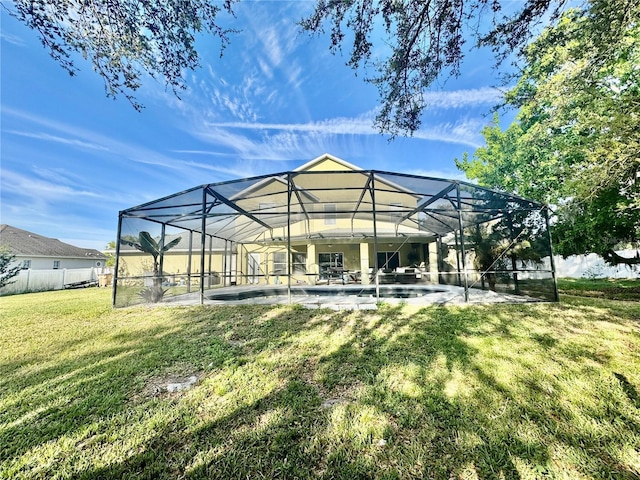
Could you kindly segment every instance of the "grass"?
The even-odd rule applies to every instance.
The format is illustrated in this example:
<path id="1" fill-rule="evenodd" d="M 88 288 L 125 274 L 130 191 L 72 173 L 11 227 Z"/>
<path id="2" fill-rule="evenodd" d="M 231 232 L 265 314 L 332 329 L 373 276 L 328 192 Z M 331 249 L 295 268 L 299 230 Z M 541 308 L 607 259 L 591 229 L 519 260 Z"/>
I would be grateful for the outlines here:
<path id="1" fill-rule="evenodd" d="M 309 310 L 293 307 L 135 307 L 112 311 L 108 289 L 87 289 L 11 296 L 0 299 L 0 478 L 95 479 L 145 478 L 458 479 L 635 479 L 640 478 L 640 303 L 567 296 L 561 304 L 544 304 L 414 308 L 384 305 L 379 311 L 343 312 Z M 199 382 L 190 390 L 168 393 L 165 386 L 196 375 Z"/>
<path id="2" fill-rule="evenodd" d="M 562 279 L 558 279 L 558 290 L 561 295 L 570 295 L 588 297 L 604 298 L 614 300 L 640 301 L 640 279 L 616 279 L 612 278 L 594 279 L 581 279 L 566 278 Z"/>

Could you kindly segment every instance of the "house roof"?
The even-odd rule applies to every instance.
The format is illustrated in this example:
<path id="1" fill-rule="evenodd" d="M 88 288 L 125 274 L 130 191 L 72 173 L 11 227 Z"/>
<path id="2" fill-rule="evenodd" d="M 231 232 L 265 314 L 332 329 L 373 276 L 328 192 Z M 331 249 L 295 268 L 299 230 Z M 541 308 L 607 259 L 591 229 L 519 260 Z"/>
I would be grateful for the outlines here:
<path id="1" fill-rule="evenodd" d="M 335 164 L 348 170 L 358 171 L 363 169 L 356 165 L 350 163 L 340 158 L 335 156 L 328 153 L 325 153 L 306 163 L 292 170 L 296 172 L 303 171 L 308 171 L 317 165 L 328 160 Z"/>
<path id="2" fill-rule="evenodd" d="M 69 258 L 83 258 L 106 259 L 105 255 L 97 250 L 77 247 L 63 242 L 57 239 L 47 237 L 5 224 L 0 224 L 0 244 L 8 246 L 15 255 L 24 256 L 60 257 Z"/>

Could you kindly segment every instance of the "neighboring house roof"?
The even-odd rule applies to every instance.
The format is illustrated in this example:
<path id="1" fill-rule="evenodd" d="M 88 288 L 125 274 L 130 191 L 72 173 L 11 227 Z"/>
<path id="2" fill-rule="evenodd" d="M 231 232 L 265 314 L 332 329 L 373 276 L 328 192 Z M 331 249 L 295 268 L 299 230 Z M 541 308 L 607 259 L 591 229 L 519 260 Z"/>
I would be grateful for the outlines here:
<path id="1" fill-rule="evenodd" d="M 77 247 L 63 242 L 57 239 L 47 237 L 24 230 L 5 224 L 0 224 L 0 244 L 7 245 L 15 255 L 20 256 L 56 257 L 73 258 L 83 258 L 106 259 L 105 255 L 97 250 Z"/>

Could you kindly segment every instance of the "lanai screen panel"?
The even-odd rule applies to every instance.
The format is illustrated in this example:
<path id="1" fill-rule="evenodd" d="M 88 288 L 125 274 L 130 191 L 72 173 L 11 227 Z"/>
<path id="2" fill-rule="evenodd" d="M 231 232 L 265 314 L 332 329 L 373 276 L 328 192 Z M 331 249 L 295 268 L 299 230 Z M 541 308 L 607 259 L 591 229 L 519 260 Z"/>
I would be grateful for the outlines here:
<path id="1" fill-rule="evenodd" d="M 468 284 L 471 300 L 481 290 L 488 290 L 503 294 L 548 300 L 556 300 L 556 291 L 551 261 L 551 247 L 545 207 L 525 199 L 463 183 L 460 186 L 461 209 Z"/>
<path id="2" fill-rule="evenodd" d="M 296 219 L 305 223 L 306 234 L 311 238 L 320 238 L 330 236 L 362 236 L 373 235 L 370 223 L 373 214 L 372 209 L 370 185 L 370 174 L 366 172 L 347 172 L 297 172 L 291 176 L 292 184 L 292 211 L 297 215 Z M 302 233 L 302 229 L 298 229 L 298 233 Z"/>
<path id="3" fill-rule="evenodd" d="M 169 224 L 187 223 L 197 221 L 202 216 L 202 190 L 200 187 L 193 189 L 138 206 L 125 212 L 128 218 L 140 218 L 161 223 Z"/>
<path id="4" fill-rule="evenodd" d="M 202 280 L 209 287 L 220 284 L 222 267 L 221 262 L 224 241 L 205 235 L 204 242 L 200 233 L 157 222 L 154 215 L 151 220 L 135 217 L 121 217 L 117 269 L 115 284 L 117 294 L 114 299 L 114 306 L 127 306 L 145 303 L 156 303 L 160 291 L 162 299 L 198 291 Z"/>
<path id="5" fill-rule="evenodd" d="M 444 235 L 458 228 L 458 220 L 456 208 L 456 183 L 448 180 L 399 174 L 388 172 L 376 172 L 376 190 L 382 192 L 397 191 L 405 193 L 404 198 L 406 202 L 402 206 L 407 208 L 401 218 L 404 225 L 411 225 L 421 233 L 435 235 Z"/>

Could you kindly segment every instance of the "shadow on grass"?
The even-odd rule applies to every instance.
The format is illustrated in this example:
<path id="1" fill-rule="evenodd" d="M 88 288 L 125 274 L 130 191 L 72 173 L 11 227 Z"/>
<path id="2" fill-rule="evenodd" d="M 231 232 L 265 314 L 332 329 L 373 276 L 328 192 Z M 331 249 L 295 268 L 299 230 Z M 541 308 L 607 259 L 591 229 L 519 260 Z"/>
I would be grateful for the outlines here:
<path id="1" fill-rule="evenodd" d="M 635 478 L 630 466 L 609 452 L 629 446 L 605 428 L 607 423 L 623 417 L 627 433 L 640 440 L 640 422 L 627 403 L 638 409 L 638 393 L 623 373 L 615 373 L 616 383 L 601 383 L 601 394 L 617 398 L 602 412 L 599 407 L 583 407 L 563 397 L 573 374 L 579 373 L 584 364 L 606 366 L 612 358 L 563 338 L 564 330 L 530 332 L 521 322 L 522 313 L 533 317 L 540 309 L 536 306 L 455 308 L 429 307 L 410 314 L 401 307 L 384 306 L 377 312 L 338 313 L 289 308 L 244 307 L 168 309 L 171 318 L 161 326 L 137 332 L 135 336 L 114 333 L 112 348 L 97 349 L 35 372 L 11 377 L 4 401 L 9 408 L 0 425 L 1 463 L 26 477 L 56 472 L 73 478 L 444 478 L 508 479 L 554 477 L 552 452 L 562 447 L 581 459 L 570 466 L 585 477 Z M 203 381 L 190 394 L 131 400 L 151 376 L 176 370 L 203 370 Z M 65 465 L 30 465 L 25 457 L 52 442 L 74 435 L 82 441 Z M 592 431 L 573 422 L 576 407 L 605 426 Z M 232 387 L 221 386 L 223 376 L 240 375 Z M 128 421 L 145 425 L 144 431 L 129 432 Z M 252 373 L 244 390 L 241 375 Z M 122 450 L 115 460 L 104 452 Z M 264 371 L 264 386 L 256 373 Z M 562 373 L 550 369 L 561 363 Z M 96 436 L 95 445 L 85 447 Z M 551 316 L 563 309 L 554 307 Z"/>
<path id="2" fill-rule="evenodd" d="M 622 388 L 624 392 L 630 401 L 634 404 L 636 408 L 640 409 L 640 397 L 636 388 L 628 380 L 625 375 L 615 372 L 614 374 L 615 378 L 619 381 Z"/>

